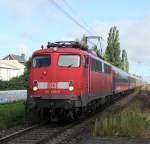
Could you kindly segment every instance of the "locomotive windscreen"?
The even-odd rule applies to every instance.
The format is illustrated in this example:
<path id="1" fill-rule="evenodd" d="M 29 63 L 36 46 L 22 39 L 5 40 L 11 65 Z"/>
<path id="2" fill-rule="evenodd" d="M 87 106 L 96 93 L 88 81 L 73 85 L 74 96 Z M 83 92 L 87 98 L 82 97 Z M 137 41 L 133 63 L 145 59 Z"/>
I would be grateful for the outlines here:
<path id="1" fill-rule="evenodd" d="M 49 55 L 45 55 L 43 56 L 34 56 L 32 60 L 32 66 L 36 68 L 39 67 L 37 68 L 42 67 L 48 67 L 50 65 L 51 61 L 51 59 Z"/>
<path id="2" fill-rule="evenodd" d="M 58 60 L 58 64 L 59 66 L 68 67 L 79 67 L 80 65 L 80 56 L 78 55 L 71 55 L 67 54 L 69 55 L 65 54 L 66 55 L 62 54 L 64 55 L 60 55 Z"/>

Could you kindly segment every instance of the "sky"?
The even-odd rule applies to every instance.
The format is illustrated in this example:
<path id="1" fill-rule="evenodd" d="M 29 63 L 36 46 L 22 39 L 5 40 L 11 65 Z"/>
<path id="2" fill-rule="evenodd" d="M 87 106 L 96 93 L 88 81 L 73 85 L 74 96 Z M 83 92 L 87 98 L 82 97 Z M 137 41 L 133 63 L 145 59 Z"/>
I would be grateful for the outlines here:
<path id="1" fill-rule="evenodd" d="M 110 27 L 117 26 L 120 35 L 120 39 L 121 49 L 125 49 L 127 51 L 130 67 L 129 72 L 133 74 L 142 75 L 146 79 L 150 79 L 150 12 L 150 0 L 123 0 L 125 1 L 117 0 L 55 0 L 61 7 L 76 19 L 80 23 L 93 32 L 92 34 L 98 33 L 104 39 L 103 44 L 104 42 L 103 52 L 107 42 L 107 38 Z M 89 35 L 88 33 L 73 22 L 68 18 L 58 9 L 53 5 L 52 0 L 0 0 L 0 58 L 2 58 L 9 54 L 16 54 L 21 55 L 21 53 L 25 53 L 27 58 L 32 55 L 32 51 L 39 49 L 42 44 L 46 45 L 48 41 L 73 40 L 77 38 L 81 38 L 83 34 Z"/>

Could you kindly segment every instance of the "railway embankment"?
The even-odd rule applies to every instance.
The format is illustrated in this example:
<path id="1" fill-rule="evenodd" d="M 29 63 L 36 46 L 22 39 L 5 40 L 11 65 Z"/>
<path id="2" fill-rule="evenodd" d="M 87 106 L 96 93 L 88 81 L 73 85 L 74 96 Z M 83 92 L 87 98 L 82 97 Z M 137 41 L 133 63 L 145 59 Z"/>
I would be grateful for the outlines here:
<path id="1" fill-rule="evenodd" d="M 19 101 L 17 102 L 2 104 L 0 104 L 0 138 L 4 136 L 12 133 L 25 127 L 25 106 L 23 101 Z"/>
<path id="2" fill-rule="evenodd" d="M 8 135 L 12 133 L 21 129 L 23 129 L 28 126 L 26 125 L 28 124 L 24 123 L 25 113 L 25 105 L 26 95 L 27 91 L 25 90 L 8 90 L 4 91 L 0 91 L 0 138 L 6 135 Z"/>
<path id="3" fill-rule="evenodd" d="M 103 144 L 120 144 L 124 143 L 129 144 L 149 144 L 150 142 L 150 91 L 149 86 L 147 86 L 142 89 L 140 93 L 136 95 L 135 96 L 121 111 L 111 111 L 104 116 L 106 117 L 99 116 L 101 117 L 97 117 L 93 125 L 91 125 L 91 130 L 88 135 L 88 138 L 86 135 L 81 143 L 84 144 L 98 144 L 96 143 Z"/>
<path id="4" fill-rule="evenodd" d="M 24 120 L 25 112 L 25 106 L 23 101 L 19 101 L 17 102 L 6 104 L 1 104 L 0 107 L 0 129 L 5 129 L 11 127 L 15 125 L 17 125 L 23 121 Z"/>
<path id="5" fill-rule="evenodd" d="M 116 113 L 112 113 L 108 114 L 106 118 L 102 119 L 103 118 L 95 120 L 95 124 L 93 130 L 93 135 L 96 136 L 112 136 L 131 137 L 150 137 L 150 111 L 148 107 L 150 106 L 150 103 L 148 99 L 149 97 L 146 95 L 141 95 L 139 94 L 132 103 L 127 106 L 123 111 Z"/>

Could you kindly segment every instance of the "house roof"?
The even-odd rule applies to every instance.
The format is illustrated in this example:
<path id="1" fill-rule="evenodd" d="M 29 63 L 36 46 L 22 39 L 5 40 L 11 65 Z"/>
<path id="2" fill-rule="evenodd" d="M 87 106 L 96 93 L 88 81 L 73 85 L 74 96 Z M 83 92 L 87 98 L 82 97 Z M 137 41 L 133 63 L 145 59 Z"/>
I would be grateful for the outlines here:
<path id="1" fill-rule="evenodd" d="M 21 63 L 25 63 L 26 59 L 25 61 L 25 55 L 23 54 L 21 54 L 21 56 L 13 54 L 10 54 L 2 59 L 4 60 L 8 57 L 11 57 L 13 61 L 14 60 L 17 60 Z"/>

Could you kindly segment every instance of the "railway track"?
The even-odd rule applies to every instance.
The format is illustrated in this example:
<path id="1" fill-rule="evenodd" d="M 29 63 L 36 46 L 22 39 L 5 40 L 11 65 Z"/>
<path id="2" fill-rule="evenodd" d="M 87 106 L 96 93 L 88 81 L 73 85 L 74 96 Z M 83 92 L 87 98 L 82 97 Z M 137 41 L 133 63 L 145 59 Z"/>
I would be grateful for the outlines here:
<path id="1" fill-rule="evenodd" d="M 72 123 L 60 125 L 59 124 L 49 125 L 35 125 L 31 127 L 25 129 L 18 132 L 16 132 L 13 134 L 12 134 L 0 139 L 0 144 L 2 143 L 2 144 L 6 143 L 4 144 L 45 144 L 56 139 L 56 140 L 68 130 L 69 130 L 73 131 L 74 127 L 78 126 L 86 121 L 90 121 L 90 119 L 93 119 L 93 113 L 90 117 L 80 121 L 76 121 Z M 103 112 L 104 111 L 108 111 L 106 110 L 110 108 L 108 107 L 107 107 L 100 111 L 99 114 Z M 128 103 L 125 99 L 124 102 L 122 105 L 124 105 Z M 111 108 L 113 105 L 113 104 L 109 107 Z M 134 96 L 131 96 L 131 100 L 133 97 Z M 115 103 L 117 102 L 115 99 Z M 120 101 L 120 99 L 117 100 Z"/>
<path id="2" fill-rule="evenodd" d="M 0 139 L 0 144 L 44 144 L 49 141 L 49 140 L 54 138 L 68 129 L 73 127 L 73 126 L 77 124 L 77 122 L 73 122 L 75 123 L 66 124 L 65 126 L 56 125 L 58 126 L 46 125 L 35 125 L 31 127 L 19 131 L 7 136 Z"/>
<path id="3" fill-rule="evenodd" d="M 2 138 L 0 138 L 0 143 L 5 143 L 11 141 L 11 140 L 23 135 L 39 127 L 41 125 L 34 125 L 29 127 L 28 127 L 13 133 L 6 136 Z"/>

